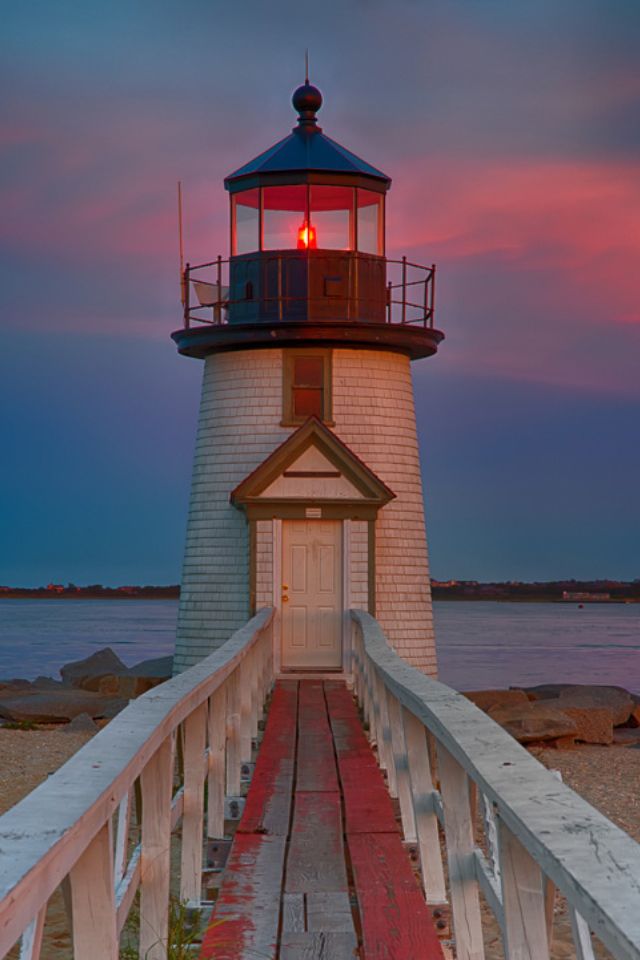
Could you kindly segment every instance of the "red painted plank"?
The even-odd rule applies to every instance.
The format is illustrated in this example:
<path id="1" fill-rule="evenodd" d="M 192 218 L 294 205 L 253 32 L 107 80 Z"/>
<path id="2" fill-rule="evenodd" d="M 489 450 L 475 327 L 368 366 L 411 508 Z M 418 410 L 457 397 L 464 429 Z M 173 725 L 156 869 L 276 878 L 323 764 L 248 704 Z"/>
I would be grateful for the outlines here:
<path id="1" fill-rule="evenodd" d="M 286 845 L 286 837 L 272 837 L 256 834 L 236 834 L 225 870 L 223 883 L 211 922 L 203 938 L 200 956 L 203 960 L 252 960 L 258 956 L 267 960 L 276 956 L 280 906 L 280 897 Z"/>
<path id="2" fill-rule="evenodd" d="M 297 705 L 297 683 L 287 682 L 277 682 L 268 714 L 264 736 L 260 748 L 241 820 L 238 827 L 238 833 L 266 833 L 279 836 L 286 836 L 289 822 L 296 740 Z"/>
<path id="3" fill-rule="evenodd" d="M 363 730 L 353 699 L 346 687 L 327 683 L 327 701 L 331 724 L 334 734 L 339 774 L 342 785 L 345 809 L 345 831 L 347 835 L 359 833 L 399 833 L 399 828 L 385 782 Z"/>
<path id="4" fill-rule="evenodd" d="M 442 949 L 438 940 L 430 913 L 415 879 L 409 859 L 396 834 L 360 834 L 348 836 L 348 841 L 361 920 L 365 960 L 414 960 L 419 957 L 423 960 L 443 960 Z"/>

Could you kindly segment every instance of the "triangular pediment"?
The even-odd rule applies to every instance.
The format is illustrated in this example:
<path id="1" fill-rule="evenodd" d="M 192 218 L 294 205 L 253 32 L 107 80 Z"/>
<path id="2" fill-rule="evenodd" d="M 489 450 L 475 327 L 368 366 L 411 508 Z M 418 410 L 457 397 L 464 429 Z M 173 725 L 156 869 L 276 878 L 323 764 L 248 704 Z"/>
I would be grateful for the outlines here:
<path id="1" fill-rule="evenodd" d="M 315 418 L 310 418 L 235 488 L 231 495 L 231 502 L 238 506 L 262 501 L 295 502 L 360 502 L 381 506 L 396 496 L 335 434 Z"/>

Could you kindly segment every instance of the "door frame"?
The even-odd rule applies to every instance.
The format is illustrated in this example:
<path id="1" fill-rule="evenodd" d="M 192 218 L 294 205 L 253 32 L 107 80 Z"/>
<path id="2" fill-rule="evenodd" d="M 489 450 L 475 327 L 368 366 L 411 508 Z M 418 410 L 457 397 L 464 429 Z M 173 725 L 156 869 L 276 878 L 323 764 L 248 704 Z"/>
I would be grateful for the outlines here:
<path id="1" fill-rule="evenodd" d="M 274 672 L 276 676 L 293 677 L 308 674 L 337 678 L 352 676 L 351 657 L 351 637 L 352 633 L 349 612 L 351 606 L 350 583 L 350 542 L 351 524 L 348 518 L 341 518 L 342 588 L 342 622 L 341 639 L 342 645 L 341 670 L 328 671 L 322 668 L 306 671 L 282 669 L 282 602 L 281 598 L 283 547 L 283 524 L 288 520 L 281 518 L 273 518 L 272 540 L 273 548 L 272 566 L 273 570 L 273 602 L 276 612 L 273 623 L 273 646 Z M 328 518 L 307 518 L 308 523 Z"/>

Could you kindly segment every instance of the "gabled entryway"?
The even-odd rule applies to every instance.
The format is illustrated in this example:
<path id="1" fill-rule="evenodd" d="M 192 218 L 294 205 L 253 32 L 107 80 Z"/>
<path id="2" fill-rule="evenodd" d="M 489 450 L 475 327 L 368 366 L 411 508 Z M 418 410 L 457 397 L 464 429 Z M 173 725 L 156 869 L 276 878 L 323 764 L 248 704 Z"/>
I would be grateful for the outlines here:
<path id="1" fill-rule="evenodd" d="M 315 418 L 310 418 L 233 491 L 230 502 L 246 513 L 250 528 L 250 556 L 252 608 L 274 604 L 279 610 L 275 655 L 281 671 L 342 671 L 349 655 L 344 612 L 353 606 L 375 611 L 375 521 L 377 513 L 395 495 L 331 430 Z"/>

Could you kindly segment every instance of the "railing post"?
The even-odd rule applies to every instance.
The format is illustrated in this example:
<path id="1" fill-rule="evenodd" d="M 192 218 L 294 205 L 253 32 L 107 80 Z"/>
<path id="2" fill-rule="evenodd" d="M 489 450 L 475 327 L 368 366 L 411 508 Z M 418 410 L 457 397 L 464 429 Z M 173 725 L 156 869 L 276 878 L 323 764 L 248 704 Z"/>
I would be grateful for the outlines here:
<path id="1" fill-rule="evenodd" d="M 180 900 L 199 904 L 201 899 L 202 879 L 202 851 L 204 808 L 204 768 L 207 720 L 207 703 L 205 702 L 195 709 L 184 721 L 184 786 L 181 853 Z"/>
<path id="2" fill-rule="evenodd" d="M 379 753 L 382 760 L 381 766 L 386 770 L 388 779 L 388 789 L 392 797 L 397 797 L 397 787 L 396 774 L 391 737 L 391 732 L 388 709 L 386 687 L 383 681 L 376 671 L 375 676 L 375 689 L 380 708 L 380 718 L 378 744 Z"/>
<path id="3" fill-rule="evenodd" d="M 427 903 L 433 907 L 446 904 L 447 898 L 437 818 L 433 801 L 435 790 L 432 777 L 430 760 L 425 728 L 419 719 L 404 707 L 402 714 L 415 818 L 418 847 L 424 891 Z"/>
<path id="4" fill-rule="evenodd" d="M 406 256 L 402 256 L 402 305 L 401 320 L 402 324 L 405 324 L 406 320 L 406 289 L 407 267 L 407 260 Z"/>
<path id="5" fill-rule="evenodd" d="M 400 808 L 403 831 L 405 841 L 412 843 L 416 842 L 416 825 L 413 806 L 407 754 L 402 717 L 402 707 L 394 695 L 387 690 L 387 704 L 396 777 L 396 784 Z"/>
<path id="6" fill-rule="evenodd" d="M 240 671 L 237 667 L 227 679 L 226 722 L 227 739 L 226 758 L 226 795 L 235 797 L 239 796 L 242 758 L 241 753 L 240 728 Z"/>
<path id="7" fill-rule="evenodd" d="M 260 708 L 260 689 L 259 666 L 261 655 L 261 649 L 260 640 L 257 640 L 247 657 L 247 663 L 250 681 L 250 736 L 252 740 L 256 739 L 258 734 L 258 723 Z"/>
<path id="8" fill-rule="evenodd" d="M 222 259 L 221 255 L 218 255 L 217 260 L 217 274 L 216 285 L 217 289 L 216 296 L 216 305 L 214 309 L 214 318 L 216 324 L 221 324 L 222 320 L 222 277 L 221 273 L 222 269 Z"/>
<path id="9" fill-rule="evenodd" d="M 131 795 L 128 790 L 119 804 L 118 812 L 114 864 L 114 883 L 116 888 L 124 876 L 126 871 L 127 862 L 127 851 L 129 836 L 131 809 Z"/>
<path id="10" fill-rule="evenodd" d="M 444 814 L 446 843 L 453 923 L 456 945 L 456 957 L 460 960 L 484 960 L 484 948 L 481 921 L 479 890 L 475 871 L 474 842 L 470 804 L 468 780 L 466 772 L 442 745 L 438 743 L 438 765 Z"/>
<path id="11" fill-rule="evenodd" d="M 118 960 L 118 943 L 116 919 L 111 819 L 101 827 L 70 872 L 70 884 L 72 907 L 73 960 Z"/>
<path id="12" fill-rule="evenodd" d="M 207 824 L 207 836 L 212 839 L 223 839 L 224 835 L 225 764 L 226 730 L 226 685 L 223 684 L 209 699 L 208 759 Z"/>
<path id="13" fill-rule="evenodd" d="M 20 960 L 39 960 L 43 939 L 45 917 L 47 910 L 47 903 L 38 912 L 23 934 L 20 949 Z"/>
<path id="14" fill-rule="evenodd" d="M 252 694 L 251 663 L 248 655 L 241 663 L 239 667 L 240 703 L 240 764 L 251 761 L 252 755 L 252 722 L 251 718 L 252 700 Z"/>
<path id="15" fill-rule="evenodd" d="M 187 261 L 184 272 L 184 325 L 185 329 L 189 329 L 190 325 L 190 265 Z"/>
<path id="16" fill-rule="evenodd" d="M 434 326 L 434 316 L 435 294 L 435 279 L 436 265 L 432 263 L 431 270 L 430 299 L 430 321 L 429 326 L 432 327 Z"/>
<path id="17" fill-rule="evenodd" d="M 390 325 L 392 322 L 392 282 L 388 280 L 387 287 L 387 321 Z"/>
<path id="18" fill-rule="evenodd" d="M 502 820 L 498 816 L 498 830 L 504 915 L 505 953 L 507 960 L 549 960 L 549 953 L 542 874 L 540 867 Z"/>
<path id="19" fill-rule="evenodd" d="M 167 737 L 141 774 L 142 812 L 140 910 L 140 929 L 139 952 L 140 960 L 166 960 L 167 952 L 169 902 L 171 807 L 174 751 L 171 737 Z M 95 951 L 90 955 L 95 959 Z"/>

